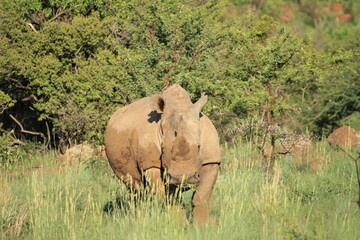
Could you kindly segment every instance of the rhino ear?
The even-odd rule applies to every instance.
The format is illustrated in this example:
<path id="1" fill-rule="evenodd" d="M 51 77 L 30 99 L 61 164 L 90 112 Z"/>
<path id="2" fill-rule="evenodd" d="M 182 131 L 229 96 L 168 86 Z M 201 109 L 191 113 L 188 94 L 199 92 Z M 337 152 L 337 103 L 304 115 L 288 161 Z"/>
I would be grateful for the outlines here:
<path id="1" fill-rule="evenodd" d="M 207 95 L 204 94 L 206 93 L 202 93 L 200 98 L 197 102 L 193 104 L 193 109 L 197 112 L 199 113 L 206 103 L 208 99 Z"/>
<path id="2" fill-rule="evenodd" d="M 151 101 L 152 99 L 152 106 L 153 110 L 155 110 L 160 113 L 162 113 L 164 109 L 165 103 L 161 96 L 158 94 L 153 96 L 152 95 Z"/>

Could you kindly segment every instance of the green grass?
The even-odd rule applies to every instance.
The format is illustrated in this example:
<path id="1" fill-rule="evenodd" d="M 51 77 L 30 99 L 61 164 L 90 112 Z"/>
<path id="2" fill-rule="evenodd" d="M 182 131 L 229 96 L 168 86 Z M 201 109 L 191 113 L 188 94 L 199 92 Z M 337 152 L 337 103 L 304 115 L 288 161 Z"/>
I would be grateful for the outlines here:
<path id="1" fill-rule="evenodd" d="M 324 159 L 327 164 L 316 172 L 310 170 L 307 163 L 296 163 L 291 157 L 283 157 L 277 160 L 274 177 L 269 178 L 264 176 L 259 155 L 250 144 L 240 144 L 232 148 L 226 147 L 220 174 L 214 191 L 210 213 L 211 219 L 207 227 L 200 228 L 184 222 L 177 212 L 178 208 L 165 206 L 155 198 L 149 197 L 135 203 L 130 198 L 124 186 L 114 176 L 105 159 L 96 159 L 77 165 L 61 167 L 54 155 L 29 157 L 16 166 L 2 168 L 0 174 L 0 239 L 186 239 L 360 239 L 360 212 L 356 202 L 358 195 L 358 189 L 354 164 L 343 153 L 332 150 L 324 143 L 319 143 L 315 155 Z M 184 193 L 184 204 L 188 207 L 191 194 Z M 120 209 L 118 202 L 124 207 Z"/>

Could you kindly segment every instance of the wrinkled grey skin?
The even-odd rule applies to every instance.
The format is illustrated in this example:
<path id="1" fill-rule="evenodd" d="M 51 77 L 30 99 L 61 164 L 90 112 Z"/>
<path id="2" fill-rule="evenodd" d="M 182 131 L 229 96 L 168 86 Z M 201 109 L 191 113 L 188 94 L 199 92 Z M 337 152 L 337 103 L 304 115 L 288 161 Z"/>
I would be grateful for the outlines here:
<path id="1" fill-rule="evenodd" d="M 206 223 L 208 216 L 208 208 L 213 188 L 217 178 L 220 161 L 220 149 L 216 130 L 211 122 L 205 115 L 201 114 L 201 108 L 207 103 L 207 98 L 204 94 L 196 103 L 192 104 L 188 93 L 178 85 L 173 85 L 158 95 L 141 99 L 115 112 L 110 119 L 105 134 L 105 149 L 110 164 L 117 176 L 130 187 L 137 189 L 143 189 L 143 181 L 145 177 L 155 193 L 161 196 L 165 194 L 165 184 L 177 185 L 182 182 L 196 184 L 197 188 L 193 198 L 195 223 L 202 224 Z"/>

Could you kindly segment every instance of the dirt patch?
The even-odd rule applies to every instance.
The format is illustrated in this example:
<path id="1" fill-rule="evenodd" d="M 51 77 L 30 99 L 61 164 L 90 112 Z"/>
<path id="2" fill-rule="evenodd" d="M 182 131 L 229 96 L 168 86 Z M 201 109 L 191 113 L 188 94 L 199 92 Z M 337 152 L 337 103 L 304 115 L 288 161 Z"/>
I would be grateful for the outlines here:
<path id="1" fill-rule="evenodd" d="M 353 17 L 349 12 L 349 5 L 347 4 L 338 3 L 334 3 L 329 6 L 329 8 L 330 12 L 334 14 L 335 14 L 335 18 L 336 22 L 349 22 L 351 21 Z"/>
<path id="2" fill-rule="evenodd" d="M 280 16 L 281 21 L 285 22 L 287 23 L 292 21 L 294 17 L 295 17 L 291 7 L 289 4 L 285 4 L 284 6 L 283 4 L 282 10 L 282 14 Z"/>
<path id="3" fill-rule="evenodd" d="M 289 149 L 291 155 L 296 159 L 301 159 L 302 162 L 307 162 L 312 161 L 313 157 L 314 150 L 314 145 L 312 141 L 308 139 L 301 139 L 297 141 L 296 141 Z"/>
<path id="4" fill-rule="evenodd" d="M 326 161 L 322 158 L 312 158 L 310 162 L 309 163 L 309 168 L 312 172 L 316 172 L 326 167 Z"/>
<path id="5" fill-rule="evenodd" d="M 307 169 L 312 172 L 316 172 L 326 167 L 326 161 L 322 158 L 317 156 L 318 150 L 310 139 L 302 137 L 291 141 L 283 142 L 277 145 L 275 151 L 273 149 L 271 145 L 265 145 L 262 150 L 261 153 L 263 157 L 263 162 L 266 164 L 269 160 L 272 154 L 276 154 L 285 155 L 291 156 L 293 162 L 298 169 Z"/>
<path id="6" fill-rule="evenodd" d="M 99 145 L 101 146 L 95 146 L 94 149 L 94 155 L 97 157 L 103 157 L 105 158 L 106 157 L 105 146 L 103 145 Z"/>
<path id="7" fill-rule="evenodd" d="M 295 158 L 302 159 L 305 161 L 312 157 L 311 155 L 314 150 L 314 145 L 312 141 L 308 139 L 303 138 L 299 138 L 291 141 L 281 143 L 276 145 L 275 151 L 274 151 L 272 146 L 270 145 L 265 145 L 261 151 L 261 153 L 265 159 L 271 158 L 272 154 L 279 155 L 277 154 L 284 155 L 290 155 Z"/>
<path id="8" fill-rule="evenodd" d="M 360 143 L 360 133 L 358 132 L 354 129 L 349 126 L 345 125 L 335 130 L 329 135 L 327 139 L 329 143 L 333 146 L 340 146 L 340 147 L 348 149 L 359 145 Z"/>
<path id="9" fill-rule="evenodd" d="M 326 162 L 323 157 L 319 157 L 317 156 L 319 151 L 319 149 L 317 149 L 312 141 L 308 139 L 301 139 L 297 141 L 296 141 L 290 149 L 290 153 L 293 158 L 294 162 L 298 167 L 303 168 L 309 169 L 310 171 L 315 173 L 322 169 L 326 168 Z"/>

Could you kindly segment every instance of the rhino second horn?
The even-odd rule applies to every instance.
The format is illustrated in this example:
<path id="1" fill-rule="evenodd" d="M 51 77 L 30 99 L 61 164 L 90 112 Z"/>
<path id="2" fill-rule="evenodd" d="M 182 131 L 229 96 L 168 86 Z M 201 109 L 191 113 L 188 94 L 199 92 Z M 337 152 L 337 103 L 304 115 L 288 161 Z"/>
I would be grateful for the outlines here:
<path id="1" fill-rule="evenodd" d="M 201 110 L 207 102 L 208 98 L 208 97 L 205 93 L 201 93 L 201 97 L 200 98 L 197 102 L 193 104 L 193 107 L 195 111 L 200 112 Z"/>

